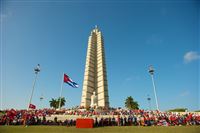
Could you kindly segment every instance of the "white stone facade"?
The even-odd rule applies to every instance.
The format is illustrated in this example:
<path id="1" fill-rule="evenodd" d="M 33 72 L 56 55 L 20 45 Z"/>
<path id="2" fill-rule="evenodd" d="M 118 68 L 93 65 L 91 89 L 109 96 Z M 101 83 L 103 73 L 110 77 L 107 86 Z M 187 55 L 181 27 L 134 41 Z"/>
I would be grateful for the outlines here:
<path id="1" fill-rule="evenodd" d="M 108 108 L 109 106 L 108 86 L 107 80 L 106 67 L 105 59 L 104 42 L 102 34 L 96 26 L 95 29 L 93 29 L 90 36 L 89 37 L 88 41 L 88 45 L 86 61 L 84 78 L 83 85 L 82 95 L 81 102 L 81 106 L 88 107 L 91 105 L 91 97 L 94 91 L 97 95 L 97 106 L 105 107 Z"/>

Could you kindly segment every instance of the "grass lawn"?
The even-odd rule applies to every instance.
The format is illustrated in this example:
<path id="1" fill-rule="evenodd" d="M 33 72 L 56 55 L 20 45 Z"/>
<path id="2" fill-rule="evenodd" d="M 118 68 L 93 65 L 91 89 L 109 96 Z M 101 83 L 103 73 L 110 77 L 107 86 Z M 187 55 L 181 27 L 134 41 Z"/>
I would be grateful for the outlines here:
<path id="1" fill-rule="evenodd" d="M 89 129 L 78 129 L 74 127 L 56 126 L 31 126 L 27 127 L 21 126 L 0 126 L 0 133 L 130 133 L 128 132 L 133 133 L 200 133 L 200 126 L 186 126 L 160 127 L 137 127 L 133 126 L 121 127 L 104 127 Z"/>

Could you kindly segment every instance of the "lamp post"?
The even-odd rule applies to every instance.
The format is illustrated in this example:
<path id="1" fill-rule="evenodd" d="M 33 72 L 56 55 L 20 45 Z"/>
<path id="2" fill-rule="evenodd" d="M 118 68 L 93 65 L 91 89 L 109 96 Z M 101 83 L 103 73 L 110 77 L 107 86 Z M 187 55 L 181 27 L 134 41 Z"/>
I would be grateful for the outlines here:
<path id="1" fill-rule="evenodd" d="M 155 71 L 153 67 L 154 66 L 149 66 L 149 72 L 151 76 L 153 85 L 155 98 L 157 110 L 159 111 L 158 99 L 157 98 L 156 89 L 154 79 L 154 71 Z"/>
<path id="2" fill-rule="evenodd" d="M 151 110 L 151 99 L 149 95 L 147 95 L 147 99 L 149 107 L 149 110 Z"/>
<path id="3" fill-rule="evenodd" d="M 35 76 L 32 89 L 30 98 L 27 110 L 29 110 L 29 106 L 31 103 L 32 99 L 35 86 L 36 80 L 37 80 L 37 76 L 40 71 L 40 65 L 39 63 L 36 67 L 35 69 L 34 67 L 35 75 Z"/>

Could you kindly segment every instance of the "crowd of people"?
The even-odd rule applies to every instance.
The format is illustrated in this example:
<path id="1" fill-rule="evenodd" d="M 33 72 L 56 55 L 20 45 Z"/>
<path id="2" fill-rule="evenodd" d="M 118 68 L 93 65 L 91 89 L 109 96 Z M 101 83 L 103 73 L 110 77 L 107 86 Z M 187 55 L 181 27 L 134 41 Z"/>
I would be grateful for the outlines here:
<path id="1" fill-rule="evenodd" d="M 192 125 L 200 125 L 200 115 L 197 113 L 188 113 L 190 112 L 182 113 L 166 112 L 142 110 L 127 110 L 121 109 L 103 110 L 99 111 L 82 109 L 68 109 L 59 111 L 52 109 L 32 110 L 26 111 L 28 110 L 16 110 L 12 109 L 10 110 L 5 110 L 0 112 L 0 125 L 26 125 L 24 126 L 33 125 L 56 125 L 71 126 L 75 126 L 76 124 L 76 118 L 90 118 L 94 119 L 94 126 L 98 127 L 103 126 L 169 126 Z M 64 120 L 60 120 L 57 116 L 61 116 L 66 117 Z M 53 116 L 52 120 L 46 118 L 52 118 Z"/>

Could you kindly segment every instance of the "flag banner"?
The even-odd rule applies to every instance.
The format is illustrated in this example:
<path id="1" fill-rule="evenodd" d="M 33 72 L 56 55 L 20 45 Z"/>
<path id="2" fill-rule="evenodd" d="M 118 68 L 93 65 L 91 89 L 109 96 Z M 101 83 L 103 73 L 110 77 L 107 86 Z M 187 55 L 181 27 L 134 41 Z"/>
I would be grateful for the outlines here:
<path id="1" fill-rule="evenodd" d="M 32 104 L 29 104 L 29 108 L 32 109 L 36 109 L 36 106 Z"/>
<path id="2" fill-rule="evenodd" d="M 69 85 L 74 88 L 78 88 L 78 84 L 76 83 L 70 78 L 69 77 L 68 75 L 64 74 L 64 82 L 68 84 Z"/>
<path id="3" fill-rule="evenodd" d="M 15 115 L 17 114 L 16 110 L 12 109 L 11 108 L 10 113 L 11 113 Z"/>

